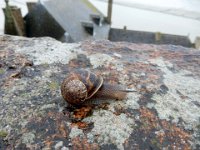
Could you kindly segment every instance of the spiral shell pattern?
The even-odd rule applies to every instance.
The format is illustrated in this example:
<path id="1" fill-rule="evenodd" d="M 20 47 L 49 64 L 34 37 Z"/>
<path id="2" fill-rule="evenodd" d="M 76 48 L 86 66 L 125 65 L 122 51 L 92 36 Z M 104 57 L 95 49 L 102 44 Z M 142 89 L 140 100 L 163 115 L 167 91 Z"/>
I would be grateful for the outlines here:
<path id="1" fill-rule="evenodd" d="M 64 99 L 69 103 L 76 105 L 78 105 L 82 103 L 86 100 L 91 98 L 91 97 L 95 95 L 95 94 L 103 84 L 103 78 L 100 76 L 98 76 L 91 72 L 86 70 L 77 70 L 66 77 L 62 83 L 61 88 L 61 93 Z"/>

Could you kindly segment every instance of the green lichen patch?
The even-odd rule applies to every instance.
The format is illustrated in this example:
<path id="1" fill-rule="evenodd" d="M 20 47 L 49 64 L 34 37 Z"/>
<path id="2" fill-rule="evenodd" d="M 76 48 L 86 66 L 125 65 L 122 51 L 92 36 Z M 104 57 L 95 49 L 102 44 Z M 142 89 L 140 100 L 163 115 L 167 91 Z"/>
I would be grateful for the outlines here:
<path id="1" fill-rule="evenodd" d="M 3 138 L 4 138 L 9 134 L 5 131 L 2 131 L 1 129 L 0 133 L 0 137 Z"/>
<path id="2" fill-rule="evenodd" d="M 0 75 L 1 75 L 5 73 L 5 70 L 0 68 Z"/>
<path id="3" fill-rule="evenodd" d="M 50 82 L 48 86 L 49 86 L 49 89 L 53 91 L 58 89 L 59 87 L 59 86 L 58 82 L 54 81 L 53 81 L 51 82 Z"/>

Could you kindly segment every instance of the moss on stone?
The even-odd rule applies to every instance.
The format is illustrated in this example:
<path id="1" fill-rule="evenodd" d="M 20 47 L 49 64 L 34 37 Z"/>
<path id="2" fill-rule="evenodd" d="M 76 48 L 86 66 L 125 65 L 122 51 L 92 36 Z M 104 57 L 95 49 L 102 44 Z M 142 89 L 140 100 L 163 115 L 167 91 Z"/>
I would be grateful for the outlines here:
<path id="1" fill-rule="evenodd" d="M 0 69 L 0 75 L 5 73 L 4 69 Z"/>
<path id="2" fill-rule="evenodd" d="M 55 81 L 51 81 L 53 82 L 49 83 L 49 89 L 52 90 L 57 90 L 59 88 L 59 84 Z"/>
<path id="3" fill-rule="evenodd" d="M 200 124 L 199 124 L 195 127 L 198 127 L 196 128 L 200 130 Z"/>
<path id="4" fill-rule="evenodd" d="M 9 134 L 5 131 L 1 130 L 0 133 L 0 137 L 4 137 L 3 138 L 7 136 Z"/>

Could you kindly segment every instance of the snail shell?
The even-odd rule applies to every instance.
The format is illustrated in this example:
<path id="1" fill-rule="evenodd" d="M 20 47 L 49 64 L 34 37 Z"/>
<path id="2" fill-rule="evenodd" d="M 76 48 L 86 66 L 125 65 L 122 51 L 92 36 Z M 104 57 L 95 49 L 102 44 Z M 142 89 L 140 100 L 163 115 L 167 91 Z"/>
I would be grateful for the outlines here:
<path id="1" fill-rule="evenodd" d="M 134 90 L 126 89 L 124 87 L 117 85 L 112 85 L 104 83 L 102 82 L 104 82 L 102 77 L 95 74 L 87 70 L 76 70 L 76 71 L 72 73 L 64 79 L 64 80 L 61 85 L 61 93 L 64 99 L 69 103 L 75 105 L 80 105 L 87 100 L 92 98 L 96 98 L 100 97 L 101 99 L 103 98 L 122 99 L 125 97 L 127 92 L 135 92 Z"/>
<path id="2" fill-rule="evenodd" d="M 65 78 L 61 86 L 61 93 L 64 99 L 68 102 L 72 104 L 79 104 L 90 98 L 99 90 L 103 83 L 103 78 L 100 76 L 98 76 L 91 72 L 86 70 L 77 70 L 69 75 L 69 76 Z"/>

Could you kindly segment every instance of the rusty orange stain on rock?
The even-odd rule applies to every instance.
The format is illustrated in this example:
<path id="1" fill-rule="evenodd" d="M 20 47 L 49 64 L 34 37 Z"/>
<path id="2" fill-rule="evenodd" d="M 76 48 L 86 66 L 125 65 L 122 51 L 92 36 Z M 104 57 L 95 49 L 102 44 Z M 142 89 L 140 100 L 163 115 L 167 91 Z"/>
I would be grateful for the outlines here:
<path id="1" fill-rule="evenodd" d="M 160 120 L 150 109 L 143 107 L 141 108 L 140 109 L 140 116 L 142 124 L 141 128 L 145 134 L 148 134 L 154 130 L 158 130 L 154 133 L 156 133 L 156 137 L 159 141 L 161 145 L 162 144 L 167 141 L 172 141 L 172 143 L 167 147 L 173 149 L 180 148 L 180 147 L 185 150 L 189 150 L 191 149 L 190 145 L 191 135 L 183 129 L 174 124 L 169 122 L 165 120 Z M 161 129 L 163 130 L 160 130 Z"/>
<path id="2" fill-rule="evenodd" d="M 34 134 L 36 139 L 38 139 L 45 145 L 42 145 L 46 148 L 52 149 L 53 145 L 54 146 L 58 139 L 66 139 L 65 142 L 66 145 L 69 133 L 69 127 L 67 126 L 67 122 L 69 119 L 62 113 L 50 111 L 44 116 L 38 117 L 32 117 L 29 121 L 27 125 L 23 128 L 22 129 L 22 133 L 32 133 Z M 38 143 L 32 143 L 32 146 L 37 146 Z"/>
<path id="3" fill-rule="evenodd" d="M 73 112 L 73 119 L 81 120 L 82 119 L 86 117 L 91 114 L 92 110 L 92 107 L 90 106 L 84 106 L 78 109 L 75 109 Z"/>
<path id="4" fill-rule="evenodd" d="M 153 128 L 157 128 L 159 127 L 158 118 L 148 109 L 144 107 L 143 107 L 139 109 L 141 110 L 140 111 L 141 115 L 140 115 L 142 123 L 143 123 L 142 127 L 144 130 L 144 131 L 148 132 Z"/>
<path id="5" fill-rule="evenodd" d="M 80 129 L 84 129 L 88 128 L 89 124 L 85 122 L 75 122 L 77 123 L 72 123 L 71 126 L 74 127 L 76 126 Z"/>
<path id="6" fill-rule="evenodd" d="M 80 138 L 81 137 L 76 137 L 72 139 L 72 149 L 75 150 L 98 150 L 101 148 L 97 145 L 99 144 L 93 143 L 89 143 L 86 137 Z"/>
<path id="7" fill-rule="evenodd" d="M 148 78 L 152 80 L 158 80 L 160 77 L 159 76 L 154 74 L 150 74 L 149 76 L 148 74 Z"/>
<path id="8" fill-rule="evenodd" d="M 66 126 L 66 124 L 65 124 L 63 119 L 62 121 L 60 117 L 61 113 L 60 115 L 58 114 L 53 113 L 49 112 L 48 115 L 49 118 L 54 119 L 56 127 L 56 129 L 54 129 L 58 132 L 57 133 L 52 135 L 51 137 L 55 138 L 56 137 L 68 137 L 68 132 Z"/>
<path id="9" fill-rule="evenodd" d="M 53 144 L 53 142 L 50 137 L 47 137 L 47 140 L 44 142 L 45 146 L 45 147 L 50 149 L 52 144 Z"/>
<path id="10" fill-rule="evenodd" d="M 189 141 L 191 139 L 191 135 L 182 129 L 178 127 L 174 124 L 170 124 L 170 123 L 164 120 L 162 120 L 161 123 L 162 128 L 165 130 L 165 133 L 161 135 L 158 135 L 158 136 L 161 142 L 162 140 L 163 142 L 163 137 L 167 137 L 171 139 L 171 140 L 175 140 L 176 138 L 176 142 L 174 142 L 173 146 L 176 147 L 183 147 L 184 150 L 189 150 L 191 149 Z"/>
<path id="11" fill-rule="evenodd" d="M 151 57 L 149 58 L 156 58 L 161 56 L 161 52 L 159 51 L 152 51 L 149 56 Z"/>
<path id="12" fill-rule="evenodd" d="M 68 135 L 67 128 L 66 130 L 66 125 L 62 122 L 58 128 L 58 130 L 62 137 L 67 137 Z"/>

